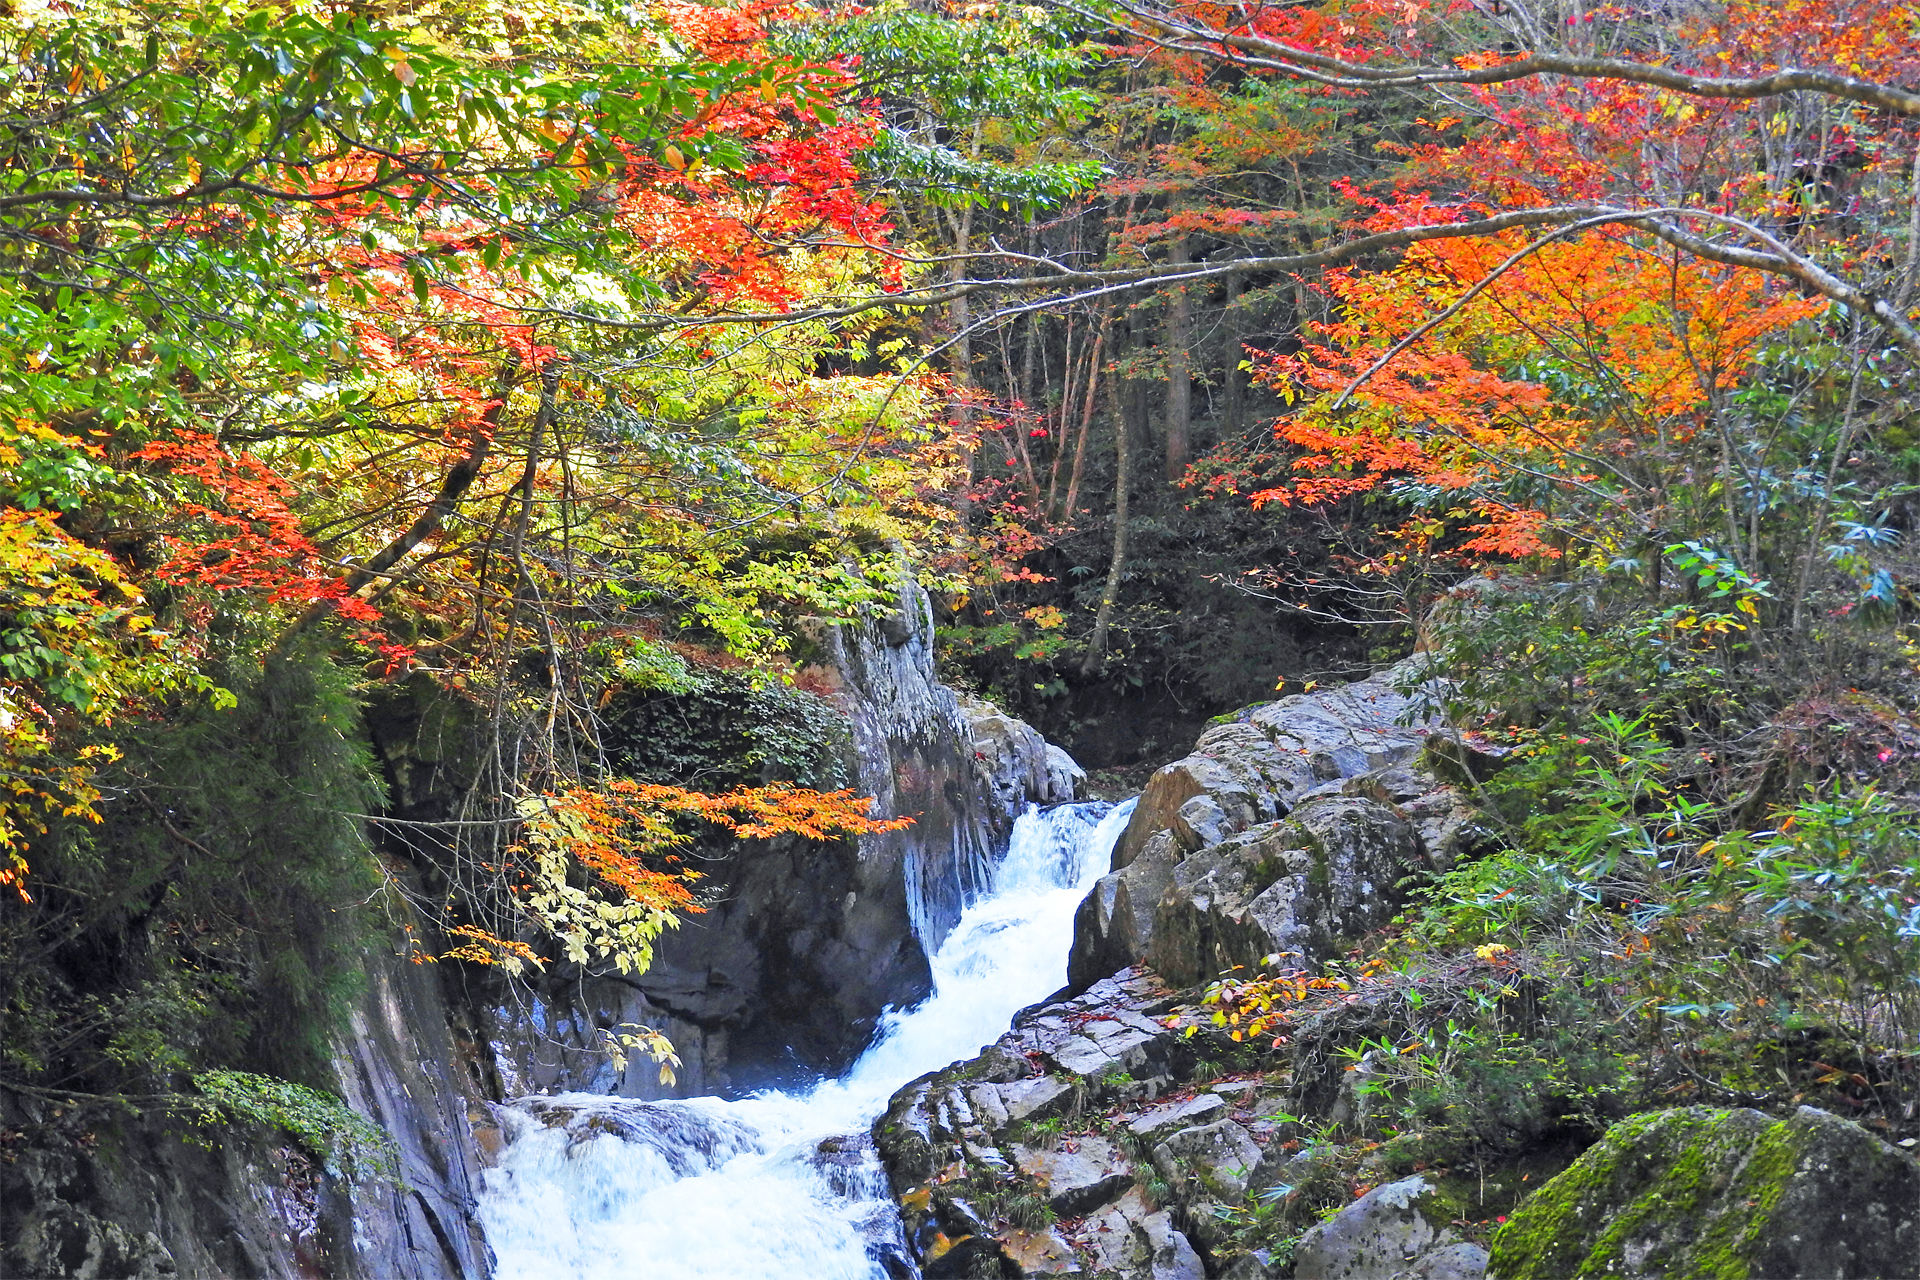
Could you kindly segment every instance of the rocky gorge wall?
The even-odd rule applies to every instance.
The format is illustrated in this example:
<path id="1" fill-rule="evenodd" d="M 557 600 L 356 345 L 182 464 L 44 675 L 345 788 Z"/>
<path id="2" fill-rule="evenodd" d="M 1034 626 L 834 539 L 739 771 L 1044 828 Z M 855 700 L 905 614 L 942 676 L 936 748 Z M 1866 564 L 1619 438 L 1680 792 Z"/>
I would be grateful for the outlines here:
<path id="1" fill-rule="evenodd" d="M 704 865 L 713 906 L 663 938 L 651 971 L 633 980 L 577 974 L 536 997 L 503 1000 L 500 986 L 457 965 L 418 964 L 405 939 L 368 957 L 366 987 L 335 1050 L 336 1091 L 395 1141 L 393 1178 L 349 1180 L 270 1127 L 222 1126 L 202 1133 L 172 1117 L 0 1092 L 0 1275 L 60 1277 L 345 1276 L 400 1280 L 486 1277 L 492 1264 L 473 1212 L 481 1173 L 502 1138 L 489 1104 L 523 1093 L 579 1090 L 643 1098 L 741 1092 L 801 1071 L 834 1071 L 862 1049 L 883 1008 L 919 1001 L 930 988 L 926 955 L 988 878 L 1022 807 L 1077 797 L 1085 775 L 1025 724 L 947 690 L 934 671 L 930 606 L 917 586 L 903 581 L 896 610 L 870 623 L 826 633 L 827 667 L 814 673 L 847 717 L 856 787 L 877 797 L 876 814 L 914 816 L 913 828 L 853 842 L 761 841 Z M 429 822 L 445 818 L 467 772 L 460 757 L 468 736 L 447 709 L 420 698 L 398 700 L 371 724 L 387 772 L 392 814 Z M 685 1062 L 677 1084 L 666 1088 L 644 1058 L 618 1073 L 598 1047 L 601 1029 L 623 1023 L 653 1025 L 672 1037 Z M 431 943 L 432 923 L 415 919 L 413 937 Z"/>
<path id="2" fill-rule="evenodd" d="M 964 908 L 986 888 L 1018 814 L 1028 804 L 1073 800 L 1084 791 L 1085 775 L 1065 752 L 990 704 L 960 697 L 936 673 L 931 605 L 919 586 L 903 578 L 893 610 L 860 624 L 826 631 L 823 664 L 807 672 L 847 716 L 854 789 L 875 798 L 875 814 L 913 817 L 908 828 L 834 843 L 781 838 L 702 865 L 710 908 L 660 938 L 650 970 L 633 978 L 601 977 L 578 980 L 562 1000 L 487 1008 L 483 1021 L 505 1094 L 576 1089 L 644 1098 L 731 1094 L 840 1071 L 867 1045 L 882 1010 L 916 1004 L 931 991 L 927 960 Z M 651 1063 L 636 1059 L 619 1076 L 597 1048 L 596 1029 L 625 1022 L 659 1027 L 672 1039 L 685 1062 L 673 1087 L 662 1086 Z"/>

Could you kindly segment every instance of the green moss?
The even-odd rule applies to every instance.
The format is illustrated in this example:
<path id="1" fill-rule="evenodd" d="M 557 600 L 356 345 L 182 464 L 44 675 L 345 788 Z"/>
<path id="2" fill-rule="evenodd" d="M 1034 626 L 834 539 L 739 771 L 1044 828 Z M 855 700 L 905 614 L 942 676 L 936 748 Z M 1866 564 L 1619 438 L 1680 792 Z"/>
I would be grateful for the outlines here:
<path id="1" fill-rule="evenodd" d="M 1757 1113 L 1690 1109 L 1639 1115 L 1611 1128 L 1603 1140 L 1523 1204 L 1493 1238 L 1489 1274 L 1505 1280 L 1541 1280 L 1621 1274 L 1624 1269 L 1681 1280 L 1751 1280 L 1751 1268 L 1798 1161 L 1805 1137 L 1788 1122 L 1769 1122 Z"/>

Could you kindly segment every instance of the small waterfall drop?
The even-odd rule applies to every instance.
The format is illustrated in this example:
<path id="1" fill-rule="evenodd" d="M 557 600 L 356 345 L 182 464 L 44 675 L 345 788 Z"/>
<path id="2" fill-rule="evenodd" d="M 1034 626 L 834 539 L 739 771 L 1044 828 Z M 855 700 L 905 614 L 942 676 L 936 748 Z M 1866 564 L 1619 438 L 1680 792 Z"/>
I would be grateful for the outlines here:
<path id="1" fill-rule="evenodd" d="M 1014 1013 L 1063 986 L 1076 906 L 1103 873 L 1134 802 L 1120 805 L 1068 804 L 1023 813 L 985 893 L 968 905 L 931 960 L 935 992 L 919 1007 L 886 1015 L 872 1045 L 844 1076 L 795 1093 L 769 1092 L 734 1101 L 711 1098 L 649 1103 L 582 1093 L 519 1099 L 504 1109 L 507 1143 L 499 1165 L 486 1173 L 478 1209 L 502 1280 L 617 1280 L 639 1274 L 665 1279 L 864 1280 L 912 1274 L 885 1179 L 864 1133 L 895 1090 L 914 1077 L 972 1054 L 1006 1030 Z"/>

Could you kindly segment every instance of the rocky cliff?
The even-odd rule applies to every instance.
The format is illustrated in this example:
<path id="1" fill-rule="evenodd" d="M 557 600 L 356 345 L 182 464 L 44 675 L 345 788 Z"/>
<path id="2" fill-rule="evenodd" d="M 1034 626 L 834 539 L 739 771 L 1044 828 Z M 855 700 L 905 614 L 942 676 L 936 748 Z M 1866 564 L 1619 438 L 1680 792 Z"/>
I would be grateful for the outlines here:
<path id="1" fill-rule="evenodd" d="M 393 1165 L 384 1176 L 350 1179 L 319 1152 L 274 1128 L 192 1119 L 189 1113 L 69 1097 L 31 1096 L 0 1090 L 0 1274 L 12 1277 L 82 1277 L 357 1276 L 413 1280 L 485 1276 L 490 1263 L 473 1215 L 481 1159 L 473 1134 L 489 1094 L 472 1054 L 457 1046 L 437 970 L 391 953 L 370 957 L 367 986 L 351 1015 L 351 1032 L 337 1043 L 337 1080 L 346 1102 L 391 1137 Z"/>
<path id="2" fill-rule="evenodd" d="M 1016 818 L 1027 805 L 1075 799 L 1084 790 L 1084 774 L 1066 753 L 989 703 L 959 696 L 936 675 L 931 604 L 917 584 L 903 579 L 894 609 L 864 623 L 824 634 L 825 664 L 808 674 L 827 688 L 849 725 L 852 786 L 875 797 L 875 814 L 914 818 L 905 830 L 832 843 L 785 839 L 734 848 L 702 865 L 710 908 L 660 939 L 652 968 L 635 978 L 585 977 L 573 982 L 562 999 L 492 1006 L 483 1018 L 506 1094 L 579 1090 L 645 1098 L 736 1093 L 841 1070 L 864 1048 L 883 1009 L 917 1004 L 931 990 L 927 960 L 967 904 L 985 890 Z M 621 1075 L 597 1049 L 597 1028 L 628 1022 L 661 1028 L 685 1061 L 676 1084 L 663 1087 L 650 1063 L 636 1060 Z"/>
<path id="3" fill-rule="evenodd" d="M 1206 731 L 1192 754 L 1154 774 L 1103 878 L 1079 909 L 1069 992 L 1021 1013 L 996 1044 L 900 1089 L 873 1133 L 925 1277 L 1091 1275 L 1129 1280 L 1535 1280 L 1571 1276 L 1874 1277 L 1908 1273 L 1920 1216 L 1920 1163 L 1858 1125 L 1804 1106 L 1789 1116 L 1697 1107 L 1632 1115 L 1601 1134 L 1573 1127 L 1481 1158 L 1471 1170 L 1432 1166 L 1381 1125 L 1397 1091 L 1390 1047 L 1372 996 L 1322 973 L 1323 962 L 1351 957 L 1391 919 L 1409 891 L 1488 842 L 1464 791 L 1487 764 L 1426 712 L 1420 665 L 1407 664 L 1351 686 L 1254 707 Z M 1208 982 L 1261 969 L 1289 971 L 1326 993 L 1317 1020 L 1250 1037 L 1220 1013 L 1235 997 Z"/>

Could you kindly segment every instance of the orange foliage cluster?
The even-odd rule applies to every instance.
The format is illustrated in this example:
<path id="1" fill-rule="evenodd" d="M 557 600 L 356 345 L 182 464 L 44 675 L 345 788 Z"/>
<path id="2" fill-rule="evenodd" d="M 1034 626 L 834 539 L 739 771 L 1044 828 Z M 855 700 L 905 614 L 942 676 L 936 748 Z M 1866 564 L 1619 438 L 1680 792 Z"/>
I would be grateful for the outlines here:
<path id="1" fill-rule="evenodd" d="M 343 617 L 364 621 L 378 617 L 376 610 L 347 595 L 344 581 L 308 539 L 290 505 L 293 490 L 285 479 L 248 454 L 231 452 L 208 434 L 180 432 L 169 439 L 149 443 L 131 457 L 163 465 L 169 474 L 194 481 L 204 501 L 182 501 L 173 509 L 176 515 L 210 530 L 214 536 L 187 537 L 184 524 L 162 535 L 164 544 L 173 554 L 156 572 L 160 580 L 174 585 L 193 584 L 225 591 L 253 591 L 276 603 L 331 601 Z"/>
<path id="2" fill-rule="evenodd" d="M 1597 231 L 1545 245 L 1500 276 L 1450 318 L 1371 373 L 1344 413 L 1331 412 L 1332 403 L 1403 339 L 1459 301 L 1527 242 L 1517 236 L 1437 241 L 1414 248 L 1395 271 L 1332 273 L 1325 287 L 1341 305 L 1341 316 L 1296 355 L 1265 357 L 1261 372 L 1290 392 L 1316 397 L 1277 426 L 1280 438 L 1300 451 L 1290 482 L 1253 493 L 1255 505 L 1325 502 L 1372 490 L 1389 481 L 1409 481 L 1455 495 L 1476 518 L 1460 551 L 1506 557 L 1558 553 L 1542 536 L 1549 524 L 1541 508 L 1500 496 L 1502 482 L 1519 471 L 1576 486 L 1591 481 L 1598 466 L 1688 439 L 1714 396 L 1748 371 L 1762 337 L 1823 311 L 1823 302 L 1784 295 L 1756 272 L 1715 268 L 1651 253 L 1619 232 Z M 1543 382 L 1501 372 L 1548 360 L 1606 372 L 1611 404 L 1603 415 L 1553 395 Z M 1427 200 L 1413 198 L 1379 210 L 1369 224 L 1373 230 L 1434 220 L 1437 211 Z"/>
<path id="3" fill-rule="evenodd" d="M 602 787 L 573 787 L 548 796 L 548 811 L 540 820 L 563 830 L 569 853 L 601 882 L 630 900 L 669 912 L 700 911 L 689 886 L 701 873 L 682 867 L 670 850 L 688 841 L 672 824 L 674 814 L 696 817 L 720 826 L 743 838 L 763 839 L 790 834 L 820 841 L 844 834 L 865 834 L 896 830 L 911 825 L 911 818 L 877 819 L 868 816 L 874 800 L 846 790 L 827 792 L 781 785 L 741 788 L 721 794 L 707 794 L 675 786 L 616 778 Z M 648 866 L 647 858 L 657 858 L 661 867 Z"/>

